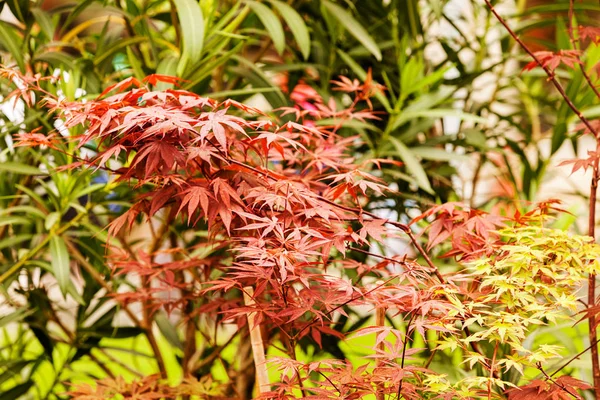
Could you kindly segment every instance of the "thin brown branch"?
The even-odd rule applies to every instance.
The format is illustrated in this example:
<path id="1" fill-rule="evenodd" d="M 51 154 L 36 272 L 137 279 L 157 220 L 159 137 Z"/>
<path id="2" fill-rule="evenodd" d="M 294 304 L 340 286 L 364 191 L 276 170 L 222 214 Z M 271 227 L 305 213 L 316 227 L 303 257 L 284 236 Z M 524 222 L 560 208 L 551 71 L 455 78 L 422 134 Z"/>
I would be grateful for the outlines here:
<path id="1" fill-rule="evenodd" d="M 540 362 L 539 361 L 536 365 L 536 366 L 541 373 L 546 377 L 546 379 L 553 383 L 555 385 L 559 387 L 564 391 L 570 395 L 575 399 L 581 399 L 578 395 L 573 393 L 567 388 L 563 385 L 557 382 L 550 376 L 546 373 L 542 366 Z"/>
<path id="2" fill-rule="evenodd" d="M 140 327 L 142 328 L 155 356 L 161 377 L 161 378 L 165 379 L 168 377 L 165 363 L 157 341 L 153 331 L 153 321 L 148 302 L 144 301 L 142 305 L 142 318 Z M 154 237 L 148 249 L 148 253 L 152 254 L 157 251 L 161 244 L 165 233 L 168 231 L 168 223 L 166 219 L 162 224 L 158 232 Z M 137 254 L 135 252 L 122 236 L 118 236 L 118 239 L 123 247 L 132 259 L 133 260 L 138 260 Z M 150 282 L 147 277 L 141 277 L 142 288 L 146 288 L 150 286 Z"/>
<path id="3" fill-rule="evenodd" d="M 568 31 L 570 41 L 572 46 L 574 50 L 578 50 L 577 47 L 578 39 L 575 38 L 574 33 L 573 18 L 574 20 L 574 0 L 569 0 L 569 5 L 568 18 L 569 22 Z M 600 93 L 592 82 L 590 77 L 585 70 L 585 66 L 580 57 L 578 52 L 576 56 L 579 61 L 578 63 L 582 74 L 588 85 L 592 90 L 596 96 L 596 97 L 600 99 Z"/>
<path id="4" fill-rule="evenodd" d="M 405 363 L 405 356 L 407 348 L 408 339 L 408 335 L 410 330 L 410 327 L 415 316 L 415 314 L 411 314 L 410 318 L 407 324 L 404 339 L 402 356 L 401 361 L 401 367 L 403 370 Z M 400 399 L 402 395 L 403 379 L 400 379 L 400 380 L 397 393 L 397 399 L 399 400 Z"/>
<path id="5" fill-rule="evenodd" d="M 108 285 L 105 279 L 95 268 L 81 253 L 73 244 L 67 237 L 63 237 L 65 243 L 70 253 L 75 259 L 82 268 L 87 271 L 94 280 L 102 287 L 106 290 L 107 294 L 113 294 L 114 290 Z M 121 307 L 136 326 L 140 327 L 142 326 L 141 322 L 134 313 L 130 310 L 128 306 L 124 304 L 121 304 Z"/>
<path id="6" fill-rule="evenodd" d="M 596 218 L 596 208 L 598 185 L 598 181 L 600 178 L 599 158 L 596 158 L 593 166 L 593 175 L 590 190 L 589 206 L 588 235 L 593 238 L 597 237 L 595 233 Z M 592 367 L 593 377 L 596 399 L 600 399 L 600 360 L 598 350 L 598 345 L 591 346 Z M 588 278 L 588 295 L 587 299 L 588 307 L 594 306 L 596 295 L 596 274 L 590 274 Z M 590 343 L 596 343 L 598 339 L 597 332 L 597 323 L 596 316 L 592 313 L 589 319 L 589 339 Z M 600 140 L 597 145 L 596 151 L 600 151 Z"/>
<path id="7" fill-rule="evenodd" d="M 599 137 L 598 133 L 577 107 L 575 105 L 566 93 L 562 86 L 558 81 L 555 75 L 535 54 L 518 36 L 510 27 L 507 23 L 497 12 L 489 0 L 484 0 L 487 6 L 496 18 L 504 27 L 509 34 L 532 59 L 537 63 L 539 67 L 543 69 L 547 75 L 549 80 L 555 87 L 565 102 L 577 116 L 581 121 L 594 135 L 597 139 Z"/>
<path id="8" fill-rule="evenodd" d="M 484 0 L 487 6 L 495 17 L 504 27 L 509 34 L 532 59 L 542 68 L 565 102 L 577 116 L 585 126 L 595 137 L 598 143 L 597 150 L 600 149 L 600 135 L 575 105 L 566 93 L 553 72 L 546 66 L 541 61 L 535 54 L 518 36 L 508 25 L 506 21 L 499 15 L 489 0 Z M 593 169 L 594 173 L 591 184 L 589 207 L 588 235 L 595 238 L 595 217 L 596 201 L 598 181 L 600 177 L 600 171 L 597 157 Z M 594 382 L 595 398 L 600 400 L 600 363 L 597 345 L 593 345 L 591 349 L 593 378 Z M 588 306 L 595 305 L 595 288 L 596 280 L 594 274 L 590 274 L 588 281 Z M 597 343 L 596 319 L 592 315 L 589 322 L 589 337 L 590 343 Z M 569 21 L 570 26 L 572 24 L 573 10 L 573 0 L 570 0 Z M 570 35 L 574 34 L 570 31 Z"/>
<path id="9" fill-rule="evenodd" d="M 428 265 L 432 270 L 440 281 L 442 284 L 446 283 L 445 278 L 441 274 L 439 270 L 435 265 L 427 253 L 423 248 L 414 235 L 410 229 L 406 232 L 415 247 L 423 257 Z"/>
<path id="10" fill-rule="evenodd" d="M 386 308 L 378 308 L 376 311 L 376 326 L 385 327 L 385 320 Z M 384 387 L 385 389 L 384 383 L 380 383 L 377 390 L 376 397 L 377 400 L 385 400 Z M 386 349 L 383 341 L 381 341 L 377 346 L 378 350 L 382 352 Z M 383 366 L 382 361 L 378 361 L 377 366 L 379 367 Z"/>
<path id="11" fill-rule="evenodd" d="M 597 339 L 597 340 L 584 349 L 574 356 L 568 361 L 556 370 L 550 375 L 552 377 L 565 368 L 584 354 L 595 346 L 597 346 L 599 342 L 600 344 L 600 339 Z"/>

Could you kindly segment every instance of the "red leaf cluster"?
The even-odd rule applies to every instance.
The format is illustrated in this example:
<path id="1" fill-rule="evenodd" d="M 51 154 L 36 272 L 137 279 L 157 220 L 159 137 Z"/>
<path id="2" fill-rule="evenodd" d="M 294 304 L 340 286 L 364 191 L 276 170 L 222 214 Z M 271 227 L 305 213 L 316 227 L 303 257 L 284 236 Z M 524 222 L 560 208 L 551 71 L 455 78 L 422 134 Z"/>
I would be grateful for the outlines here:
<path id="1" fill-rule="evenodd" d="M 563 64 L 570 68 L 575 68 L 576 65 L 582 63 L 580 59 L 580 50 L 560 50 L 556 53 L 549 51 L 539 51 L 534 53 L 536 57 L 540 62 L 542 67 L 546 68 L 552 72 L 561 64 Z M 523 69 L 525 71 L 531 70 L 539 66 L 538 62 L 534 60 L 527 64 Z"/>
<path id="2" fill-rule="evenodd" d="M 536 379 L 524 386 L 518 388 L 514 388 L 507 391 L 509 400 L 570 400 L 574 399 L 581 400 L 584 398 L 579 394 L 579 390 L 583 390 L 593 388 L 589 384 L 569 376 L 562 376 L 552 381 L 549 381 Z"/>

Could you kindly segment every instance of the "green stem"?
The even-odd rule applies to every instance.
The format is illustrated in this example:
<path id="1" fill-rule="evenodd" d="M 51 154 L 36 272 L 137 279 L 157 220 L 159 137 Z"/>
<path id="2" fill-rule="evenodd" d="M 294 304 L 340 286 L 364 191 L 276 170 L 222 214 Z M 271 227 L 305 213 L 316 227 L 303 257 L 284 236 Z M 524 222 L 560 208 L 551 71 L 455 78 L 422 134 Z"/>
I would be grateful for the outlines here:
<path id="1" fill-rule="evenodd" d="M 74 218 L 66 224 L 55 230 L 50 230 L 49 234 L 34 248 L 24 255 L 21 259 L 5 272 L 0 276 L 0 285 L 4 282 L 21 268 L 33 257 L 45 247 L 54 236 L 58 236 L 60 235 L 77 223 L 87 214 L 85 213 L 80 213 Z"/>

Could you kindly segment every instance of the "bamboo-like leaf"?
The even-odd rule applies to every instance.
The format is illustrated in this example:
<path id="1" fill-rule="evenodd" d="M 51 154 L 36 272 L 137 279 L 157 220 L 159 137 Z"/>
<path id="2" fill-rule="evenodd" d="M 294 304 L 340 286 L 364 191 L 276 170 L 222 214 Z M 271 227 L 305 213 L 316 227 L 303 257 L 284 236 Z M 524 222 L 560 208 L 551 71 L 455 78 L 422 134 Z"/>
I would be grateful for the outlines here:
<path id="1" fill-rule="evenodd" d="M 19 45 L 22 42 L 15 32 L 12 26 L 4 22 L 0 21 L 0 45 L 10 52 L 12 56 L 15 60 L 19 68 L 23 72 L 25 72 L 25 64 L 22 51 Z"/>
<path id="2" fill-rule="evenodd" d="M 278 53 L 281 55 L 285 49 L 285 37 L 282 25 L 281 23 L 273 11 L 268 7 L 261 3 L 254 1 L 249 1 L 248 4 L 252 10 L 257 16 L 269 34 Z"/>
<path id="3" fill-rule="evenodd" d="M 468 121 L 480 123 L 486 123 L 487 119 L 471 114 L 454 109 L 426 109 L 424 110 L 414 110 L 402 112 L 394 122 L 392 129 L 393 131 L 405 123 L 412 119 L 419 118 L 435 118 L 452 117 Z"/>
<path id="4" fill-rule="evenodd" d="M 16 359 L 18 360 L 12 360 L 6 365 L 7 369 L 0 375 L 0 385 L 9 380 L 16 377 L 20 377 L 21 370 L 35 360 Z"/>
<path id="5" fill-rule="evenodd" d="M 372 54 L 374 55 L 377 61 L 382 61 L 382 56 L 381 51 L 374 40 L 363 26 L 348 12 L 342 7 L 327 0 L 322 0 L 322 3 L 335 19 L 353 36 Z"/>
<path id="6" fill-rule="evenodd" d="M 54 27 L 51 19 L 49 15 L 45 11 L 37 7 L 33 7 L 31 11 L 36 21 L 40 27 L 43 33 L 51 40 L 53 39 L 54 31 Z"/>
<path id="7" fill-rule="evenodd" d="M 60 289 L 64 296 L 66 295 L 70 280 L 70 257 L 64 240 L 59 236 L 53 236 L 50 240 L 49 247 L 50 245 L 51 264 L 55 278 L 56 278 Z"/>
<path id="8" fill-rule="evenodd" d="M 0 171 L 9 172 L 21 175 L 46 175 L 46 173 L 42 172 L 39 168 L 29 165 L 21 163 L 15 162 L 4 162 L 0 164 Z"/>
<path id="9" fill-rule="evenodd" d="M 136 37 L 126 38 L 118 40 L 110 45 L 106 51 L 101 53 L 102 54 L 97 54 L 93 61 L 94 65 L 99 65 L 108 58 L 117 53 L 121 48 L 144 42 L 149 39 L 145 37 L 138 36 Z"/>
<path id="10" fill-rule="evenodd" d="M 24 307 L 15 310 L 9 314 L 4 316 L 0 317 L 0 328 L 12 323 L 20 321 L 35 311 L 27 308 L 28 307 Z"/>
<path id="11" fill-rule="evenodd" d="M 34 382 L 29 380 L 24 383 L 15 386 L 10 389 L 5 390 L 0 396 L 0 400 L 15 400 L 19 399 L 28 392 L 31 387 L 33 386 Z"/>
<path id="12" fill-rule="evenodd" d="M 270 1 L 288 25 L 301 51 L 304 60 L 309 58 L 311 45 L 310 40 L 310 35 L 307 27 L 301 16 L 289 5 L 279 0 L 270 0 Z"/>
<path id="13" fill-rule="evenodd" d="M 18 234 L 20 235 L 16 235 L 0 240 L 0 250 L 11 247 L 14 247 L 26 241 L 30 240 L 33 236 L 32 234 Z"/>
<path id="14" fill-rule="evenodd" d="M 55 67 L 65 67 L 69 70 L 74 70 L 75 66 L 74 57 L 64 52 L 58 51 L 49 51 L 46 50 L 42 51 L 38 51 L 38 53 L 34 55 L 34 61 L 41 61 L 49 63 Z"/>
<path id="15" fill-rule="evenodd" d="M 31 3 L 29 0 L 5 0 L 5 1 L 9 8 L 11 12 L 19 21 L 24 23 L 28 21 L 30 11 L 30 7 Z"/>
<path id="16" fill-rule="evenodd" d="M 128 58 L 129 63 L 133 70 L 134 74 L 134 75 L 137 79 L 142 80 L 145 76 L 146 75 L 143 70 L 142 67 L 141 63 L 137 57 L 133 52 L 130 47 L 127 47 L 126 50 Z"/>
<path id="17" fill-rule="evenodd" d="M 60 213 L 55 211 L 48 214 L 45 219 L 44 226 L 46 230 L 50 230 L 59 220 L 61 216 Z"/>
<path id="18" fill-rule="evenodd" d="M 271 87 L 275 89 L 274 91 L 264 93 L 265 97 L 274 108 L 282 107 L 287 105 L 285 97 L 280 88 L 275 85 L 265 74 L 264 72 L 253 63 L 243 57 L 234 56 L 234 59 L 248 68 L 248 71 L 242 70 L 238 72 L 246 77 L 251 84 L 256 87 Z"/>
<path id="19" fill-rule="evenodd" d="M 7 215 L 9 216 L 4 216 L 0 217 L 0 228 L 1 226 L 12 225 L 19 225 L 26 224 L 30 222 L 31 222 L 28 218 L 17 216 Z"/>
<path id="20" fill-rule="evenodd" d="M 413 154 L 417 156 L 427 160 L 444 161 L 466 161 L 470 158 L 463 154 L 452 153 L 440 148 L 429 147 L 425 146 L 419 147 L 412 147 L 410 150 Z"/>
<path id="21" fill-rule="evenodd" d="M 203 13 L 199 3 L 195 0 L 174 0 L 177 9 L 177 13 L 181 27 L 183 43 L 182 57 L 177 69 L 178 75 L 182 76 L 188 64 L 194 65 L 201 59 L 204 42 L 205 28 Z"/>
<path id="22" fill-rule="evenodd" d="M 187 82 L 183 86 L 184 89 L 188 89 L 192 88 L 199 83 L 213 72 L 215 68 L 217 68 L 225 63 L 233 56 L 243 48 L 244 42 L 240 42 L 233 48 L 220 56 L 197 71 L 195 71 L 193 76 L 189 77 Z"/>
<path id="23" fill-rule="evenodd" d="M 422 189 L 431 194 L 435 194 L 434 193 L 426 173 L 418 160 L 406 146 L 402 142 L 397 139 L 393 137 L 389 137 L 389 139 L 396 149 L 399 157 L 405 164 L 408 170 L 415 178 L 417 185 Z"/>
<path id="24" fill-rule="evenodd" d="M 167 56 L 162 59 L 159 63 L 157 67 L 157 74 L 165 75 L 170 76 L 176 76 L 177 72 L 177 67 L 178 57 L 171 56 Z M 156 90 L 165 90 L 173 87 L 173 84 L 168 83 L 164 82 L 158 82 L 156 86 Z"/>
<path id="25" fill-rule="evenodd" d="M 177 331 L 175 327 L 167 317 L 166 313 L 161 311 L 156 314 L 155 320 L 159 329 L 167 341 L 173 346 L 182 350 L 183 350 L 183 345 L 180 340 Z"/>

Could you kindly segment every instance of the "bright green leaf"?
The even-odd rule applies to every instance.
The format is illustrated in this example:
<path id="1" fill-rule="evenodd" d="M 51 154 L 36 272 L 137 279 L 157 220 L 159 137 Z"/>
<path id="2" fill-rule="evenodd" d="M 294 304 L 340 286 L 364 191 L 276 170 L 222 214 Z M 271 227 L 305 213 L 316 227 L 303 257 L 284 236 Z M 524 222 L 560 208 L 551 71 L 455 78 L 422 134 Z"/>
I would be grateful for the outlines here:
<path id="1" fill-rule="evenodd" d="M 50 247 L 51 265 L 56 279 L 63 295 L 66 295 L 70 280 L 70 257 L 65 242 L 60 236 L 53 236 L 50 240 Z"/>
<path id="2" fill-rule="evenodd" d="M 25 62 L 23 57 L 23 53 L 19 45 L 22 42 L 15 32 L 14 28 L 8 24 L 0 21 L 0 45 L 10 52 L 22 72 L 25 72 Z"/>
<path id="3" fill-rule="evenodd" d="M 301 16 L 289 5 L 279 0 L 270 0 L 270 1 L 288 25 L 301 51 L 304 60 L 308 59 L 310 52 L 311 45 L 309 32 L 307 27 Z"/>
<path id="4" fill-rule="evenodd" d="M 444 149 L 424 146 L 420 147 L 414 147 L 410 149 L 412 153 L 417 156 L 427 160 L 444 161 L 466 161 L 470 158 L 466 155 L 449 152 Z"/>
<path id="5" fill-rule="evenodd" d="M 323 4 L 333 17 L 337 19 L 341 25 L 345 28 L 368 50 L 373 54 L 378 61 L 382 61 L 382 54 L 377 44 L 362 25 L 349 13 L 343 8 L 336 4 L 330 2 L 326 0 L 322 0 Z"/>
<path id="6" fill-rule="evenodd" d="M 248 4 L 252 10 L 257 16 L 269 34 L 278 53 L 281 55 L 285 48 L 285 37 L 282 25 L 278 18 L 272 10 L 263 4 L 255 1 L 249 1 Z"/>
<path id="7" fill-rule="evenodd" d="M 204 42 L 204 38 L 205 30 L 203 13 L 199 3 L 195 0 L 174 0 L 176 6 L 181 28 L 183 44 L 182 58 L 177 69 L 178 75 L 182 75 L 189 61 L 194 66 L 201 58 Z"/>
<path id="8" fill-rule="evenodd" d="M 183 350 L 183 345 L 180 340 L 178 336 L 177 330 L 168 318 L 165 312 L 161 311 L 156 314 L 155 320 L 159 329 L 163 335 L 171 345 L 182 350 Z"/>
<path id="9" fill-rule="evenodd" d="M 435 118 L 452 117 L 467 121 L 470 121 L 480 123 L 487 123 L 486 119 L 478 116 L 453 109 L 427 109 L 423 110 L 415 110 L 402 112 L 393 124 L 392 130 L 396 129 L 405 123 L 412 119 L 419 118 Z"/>
<path id="10" fill-rule="evenodd" d="M 396 149 L 399 157 L 405 164 L 409 172 L 411 172 L 415 179 L 418 186 L 430 194 L 434 194 L 433 190 L 428 179 L 427 175 L 424 170 L 417 158 L 412 153 L 403 143 L 394 137 L 390 137 L 389 139 L 392 143 Z"/>

